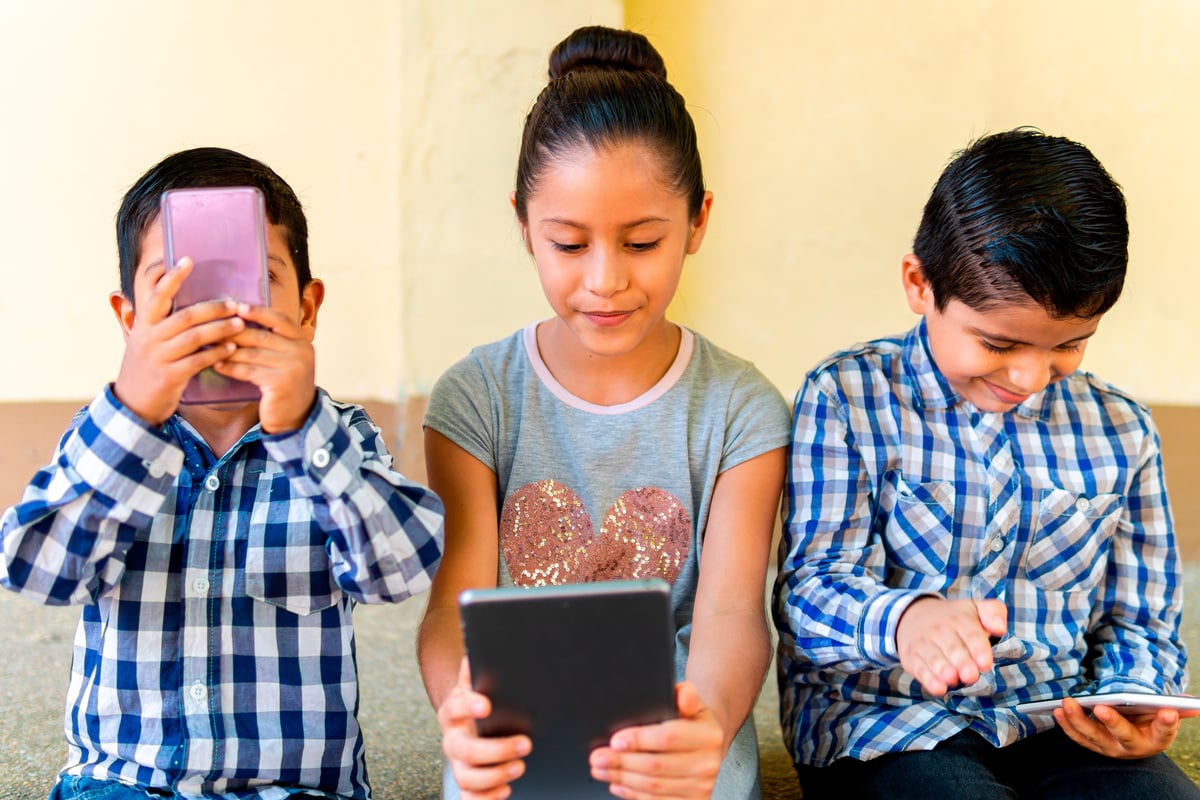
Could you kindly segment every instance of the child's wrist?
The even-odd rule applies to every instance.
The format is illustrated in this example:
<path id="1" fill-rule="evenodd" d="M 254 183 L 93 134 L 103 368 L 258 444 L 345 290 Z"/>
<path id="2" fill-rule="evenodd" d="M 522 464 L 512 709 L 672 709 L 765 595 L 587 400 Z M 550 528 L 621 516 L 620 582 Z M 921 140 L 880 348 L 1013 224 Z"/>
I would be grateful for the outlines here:
<path id="1" fill-rule="evenodd" d="M 317 394 L 315 386 L 312 391 L 311 401 L 301 412 L 294 415 L 275 418 L 271 415 L 262 415 L 260 410 L 260 423 L 264 433 L 273 436 L 282 436 L 295 433 L 303 428 L 312 416 L 315 407 L 317 403 Z"/>
<path id="2" fill-rule="evenodd" d="M 138 397 L 136 392 L 130 392 L 127 387 L 122 387 L 120 379 L 111 385 L 111 391 L 114 398 L 120 405 L 149 427 L 156 428 L 162 427 L 171 416 L 172 412 L 163 413 L 152 404 L 145 403 L 142 398 Z"/>

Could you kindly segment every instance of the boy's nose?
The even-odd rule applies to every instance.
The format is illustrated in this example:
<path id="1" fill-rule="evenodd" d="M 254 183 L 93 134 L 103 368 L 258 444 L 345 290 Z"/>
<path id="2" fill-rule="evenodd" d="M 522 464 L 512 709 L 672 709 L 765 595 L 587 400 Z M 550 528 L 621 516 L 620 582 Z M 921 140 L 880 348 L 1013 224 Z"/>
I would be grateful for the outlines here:
<path id="1" fill-rule="evenodd" d="M 1035 352 L 1028 352 L 1020 355 L 1009 364 L 1008 375 L 1013 389 L 1024 394 L 1033 394 L 1042 390 L 1056 377 L 1052 359 L 1046 354 Z"/>

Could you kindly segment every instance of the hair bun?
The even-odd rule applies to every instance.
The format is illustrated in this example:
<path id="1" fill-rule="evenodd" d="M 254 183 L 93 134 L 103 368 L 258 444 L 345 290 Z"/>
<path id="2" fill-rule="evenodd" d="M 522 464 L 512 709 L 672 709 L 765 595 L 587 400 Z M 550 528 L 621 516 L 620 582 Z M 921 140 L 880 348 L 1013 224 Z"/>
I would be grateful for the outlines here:
<path id="1" fill-rule="evenodd" d="M 665 81 L 667 76 L 665 65 L 662 58 L 646 37 L 638 33 L 601 26 L 586 26 L 576 30 L 554 48 L 549 61 L 549 75 L 551 80 L 557 79 L 577 69 L 589 68 L 636 72 L 650 72 Z"/>

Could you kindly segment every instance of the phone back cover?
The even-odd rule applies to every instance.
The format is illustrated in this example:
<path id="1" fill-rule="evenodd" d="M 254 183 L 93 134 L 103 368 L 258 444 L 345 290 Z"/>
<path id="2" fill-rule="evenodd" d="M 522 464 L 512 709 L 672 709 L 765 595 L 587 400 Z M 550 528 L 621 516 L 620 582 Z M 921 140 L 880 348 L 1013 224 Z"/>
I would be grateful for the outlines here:
<path id="1" fill-rule="evenodd" d="M 478 724 L 482 735 L 528 734 L 533 741 L 532 753 L 526 758 L 526 774 L 511 785 L 514 800 L 611 798 L 607 784 L 592 780 L 587 758 L 591 750 L 606 743 L 615 731 L 628 726 L 658 722 L 676 716 L 674 697 L 673 634 L 668 586 L 660 580 L 618 581 L 535 588 L 504 588 L 463 592 L 460 602 L 465 642 L 474 688 L 492 699 L 493 713 Z"/>
<path id="2" fill-rule="evenodd" d="M 164 258 L 170 269 L 180 258 L 189 257 L 194 262 L 193 270 L 176 295 L 175 310 L 200 302 L 227 298 L 257 306 L 269 305 L 269 285 L 266 260 L 264 199 L 256 187 L 206 187 L 171 190 L 164 193 L 160 203 L 164 240 Z M 222 376 L 210 368 L 193 377 L 184 391 L 182 403 L 238 402 L 258 399 L 261 393 L 255 385 Z"/>

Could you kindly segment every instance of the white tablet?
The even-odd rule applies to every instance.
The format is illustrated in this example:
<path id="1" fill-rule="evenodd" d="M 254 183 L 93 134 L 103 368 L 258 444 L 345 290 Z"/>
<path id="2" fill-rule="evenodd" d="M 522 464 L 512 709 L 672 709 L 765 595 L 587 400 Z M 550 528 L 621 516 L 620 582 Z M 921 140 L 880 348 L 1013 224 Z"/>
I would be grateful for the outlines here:
<path id="1" fill-rule="evenodd" d="M 1200 711 L 1200 698 L 1191 696 L 1128 692 L 1113 692 L 1090 695 L 1077 696 L 1073 698 L 1085 708 L 1091 708 L 1098 705 L 1106 705 L 1125 715 L 1135 715 L 1153 712 L 1161 708 L 1173 708 L 1183 711 Z M 1062 705 L 1062 698 L 1056 699 L 1021 703 L 1015 706 L 1016 711 L 1027 715 L 1048 714 Z"/>
<path id="2" fill-rule="evenodd" d="M 624 727 L 653 723 L 674 717 L 674 629 L 671 618 L 669 586 L 660 580 L 616 581 L 533 588 L 505 588 L 463 591 L 458 600 L 473 688 L 491 699 L 492 714 L 477 723 L 481 735 L 527 734 L 533 740 L 524 775 L 512 784 L 513 800 L 611 798 L 607 783 L 592 780 L 588 760 L 591 750 L 606 743 L 614 732 Z"/>

